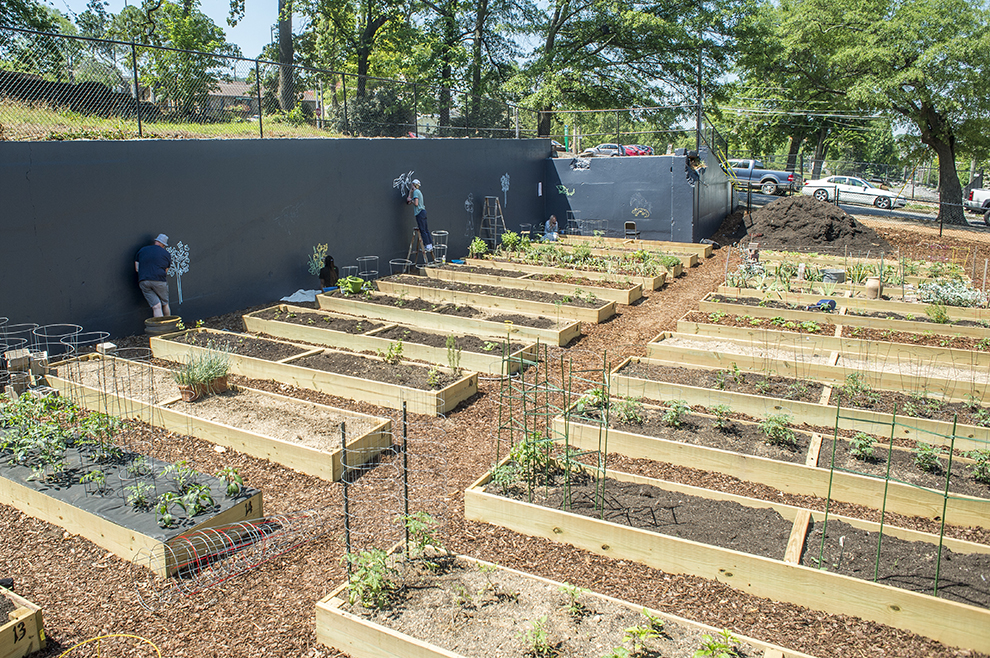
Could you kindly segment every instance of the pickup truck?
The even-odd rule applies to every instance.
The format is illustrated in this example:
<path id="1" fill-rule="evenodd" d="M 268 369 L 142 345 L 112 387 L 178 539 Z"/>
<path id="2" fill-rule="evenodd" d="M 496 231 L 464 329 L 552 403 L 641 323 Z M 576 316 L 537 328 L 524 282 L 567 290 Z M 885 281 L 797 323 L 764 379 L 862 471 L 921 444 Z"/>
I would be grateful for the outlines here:
<path id="1" fill-rule="evenodd" d="M 990 189 L 985 189 L 975 188 L 970 191 L 963 203 L 965 208 L 971 212 L 986 213 L 990 210 Z"/>
<path id="2" fill-rule="evenodd" d="M 770 195 L 778 194 L 782 195 L 788 191 L 797 192 L 803 188 L 803 181 L 801 177 L 793 172 L 779 171 L 765 169 L 764 165 L 760 160 L 733 159 L 726 162 L 732 171 L 731 176 L 735 177 L 742 188 L 759 189 L 762 193 Z"/>

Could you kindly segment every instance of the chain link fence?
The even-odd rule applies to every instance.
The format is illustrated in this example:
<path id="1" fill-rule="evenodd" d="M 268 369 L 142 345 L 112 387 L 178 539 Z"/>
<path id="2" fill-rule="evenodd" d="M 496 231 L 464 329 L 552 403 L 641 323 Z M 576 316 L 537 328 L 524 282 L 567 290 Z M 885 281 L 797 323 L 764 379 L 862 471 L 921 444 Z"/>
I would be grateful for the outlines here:
<path id="1" fill-rule="evenodd" d="M 536 136 L 535 113 L 499 100 L 466 94 L 453 89 L 242 58 L 138 44 L 0 27 L 0 140 L 53 140 L 83 138 L 122 139 L 138 137 L 181 138 L 259 138 L 266 137 L 413 136 L 515 138 Z"/>

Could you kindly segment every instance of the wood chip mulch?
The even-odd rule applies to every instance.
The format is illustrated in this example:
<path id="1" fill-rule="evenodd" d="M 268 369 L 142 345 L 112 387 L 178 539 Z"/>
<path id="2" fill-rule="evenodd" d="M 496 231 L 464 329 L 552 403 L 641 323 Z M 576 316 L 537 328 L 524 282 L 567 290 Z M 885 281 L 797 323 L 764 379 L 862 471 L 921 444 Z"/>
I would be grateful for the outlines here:
<path id="1" fill-rule="evenodd" d="M 314 604 L 344 579 L 342 486 L 312 477 L 193 438 L 134 423 L 129 431 L 152 445 L 151 455 L 165 460 L 187 459 L 200 471 L 212 473 L 229 464 L 238 468 L 246 483 L 263 491 L 266 514 L 321 509 L 328 528 L 324 536 L 222 584 L 153 613 L 140 606 L 133 584 L 146 578 L 144 570 L 75 535 L 0 504 L 0 577 L 14 577 L 16 591 L 43 607 L 50 647 L 38 656 L 56 656 L 83 640 L 107 633 L 133 633 L 152 640 L 163 656 L 214 657 L 298 656 L 308 658 L 343 655 L 315 643 Z M 672 575 L 631 562 L 611 559 L 490 525 L 463 520 L 463 492 L 495 459 L 500 382 L 482 378 L 479 393 L 445 418 L 411 417 L 414 449 L 433 466 L 413 474 L 413 484 L 425 507 L 441 519 L 445 544 L 449 549 L 663 610 L 818 656 L 897 656 L 901 657 L 976 656 L 905 631 L 842 615 L 831 615 L 742 593 L 720 583 L 695 577 Z M 566 349 L 551 348 L 554 360 L 564 354 L 575 367 L 600 368 L 630 355 L 645 355 L 645 344 L 661 332 L 674 330 L 678 319 L 724 279 L 728 249 L 722 251 L 632 306 L 620 306 L 618 316 L 600 325 L 583 324 L 584 335 Z M 396 496 L 395 457 L 384 456 L 379 467 L 367 471 L 352 489 L 363 504 L 354 515 L 354 533 L 364 541 L 389 541 L 389 523 L 402 509 Z M 234 382 L 398 420 L 396 412 L 276 383 L 233 377 Z M 206 326 L 242 331 L 237 313 L 207 320 Z M 678 479 L 701 484 L 705 474 L 685 468 Z M 128 347 L 148 345 L 143 336 L 115 341 Z M 752 487 L 753 495 L 773 496 L 772 487 Z M 152 655 L 122 651 L 119 655 Z M 736 482 L 732 489 L 747 490 Z"/>

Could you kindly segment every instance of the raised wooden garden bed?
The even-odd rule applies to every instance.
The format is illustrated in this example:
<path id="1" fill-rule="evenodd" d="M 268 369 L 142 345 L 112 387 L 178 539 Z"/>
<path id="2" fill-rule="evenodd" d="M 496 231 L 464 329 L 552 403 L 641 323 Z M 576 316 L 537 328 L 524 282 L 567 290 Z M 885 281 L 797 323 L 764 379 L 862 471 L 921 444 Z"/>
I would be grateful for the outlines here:
<path id="1" fill-rule="evenodd" d="M 195 479 L 209 486 L 212 496 L 218 507 L 215 512 L 206 512 L 193 518 L 186 518 L 179 527 L 168 529 L 159 528 L 154 509 L 138 514 L 124 501 L 122 479 L 112 477 L 118 471 L 107 468 L 108 493 L 102 495 L 86 493 L 85 486 L 69 475 L 65 486 L 52 487 L 30 479 L 31 469 L 24 466 L 13 466 L 8 463 L 0 471 L 0 500 L 35 518 L 42 520 L 84 537 L 127 561 L 134 561 L 141 552 L 159 557 L 150 561 L 160 576 L 171 574 L 187 560 L 189 545 L 180 537 L 186 533 L 235 524 L 264 516 L 262 494 L 259 490 L 245 489 L 235 498 L 226 497 L 226 481 L 200 473 Z M 149 473 L 159 473 L 169 464 L 147 457 Z"/>
<path id="2" fill-rule="evenodd" d="M 462 317 L 407 309 L 362 301 L 361 299 L 326 295 L 318 295 L 317 299 L 321 308 L 332 311 L 404 324 L 423 329 L 437 330 L 447 332 L 462 332 L 495 339 L 501 339 L 521 337 L 536 339 L 558 346 L 564 346 L 582 334 L 579 321 L 571 319 L 556 320 L 554 315 L 547 318 L 557 324 L 549 328 L 531 327 L 516 321 L 509 325 L 504 322 Z"/>
<path id="3" fill-rule="evenodd" d="M 512 277 L 481 274 L 458 270 L 464 266 L 450 265 L 443 268 L 426 268 L 422 271 L 430 278 L 514 289 L 539 291 L 564 295 L 573 295 L 579 290 L 583 293 L 593 293 L 598 299 L 611 301 L 620 304 L 628 305 L 642 297 L 642 284 L 633 284 L 626 288 L 611 288 L 588 285 L 584 283 L 559 283 L 533 279 L 532 273 L 519 277 Z"/>
<path id="4" fill-rule="evenodd" d="M 860 264 L 878 269 L 881 262 L 881 258 L 846 257 L 837 255 L 807 254 L 774 250 L 760 250 L 760 261 L 776 264 L 781 262 L 804 263 L 815 265 L 824 268 L 844 269 L 856 264 Z M 931 280 L 931 269 L 936 266 L 944 268 L 948 263 L 926 263 L 918 262 L 923 274 L 919 276 L 909 276 L 908 279 L 925 280 Z M 885 267 L 900 267 L 895 254 L 887 254 L 883 262 Z M 960 272 L 964 279 L 969 280 L 964 268 L 960 268 Z"/>
<path id="5" fill-rule="evenodd" d="M 242 316 L 248 331 L 270 335 L 293 341 L 301 341 L 357 351 L 387 351 L 396 340 L 375 335 L 404 325 L 392 323 L 358 334 L 348 333 L 324 328 L 319 321 L 312 325 L 260 317 L 273 309 L 266 309 Z M 516 373 L 525 362 L 535 359 L 536 345 L 532 343 L 503 356 L 504 337 L 491 342 L 493 348 L 488 352 L 461 350 L 461 366 L 471 371 L 492 374 Z M 443 363 L 448 359 L 447 348 L 423 344 L 403 338 L 402 353 L 406 358 L 434 363 Z M 273 308 L 284 314 L 294 313 L 331 317 L 323 311 L 280 305 Z M 458 335 L 454 333 L 429 332 L 441 336 Z M 424 331 L 411 325 L 417 331 Z"/>
<path id="6" fill-rule="evenodd" d="M 840 321 L 844 325 L 917 333 L 931 332 L 938 335 L 958 335 L 979 338 L 990 337 L 990 328 L 985 327 L 891 319 L 884 317 L 869 317 L 851 314 L 843 314 Z M 699 301 L 699 310 L 704 313 L 721 312 L 733 315 L 769 318 L 778 317 L 798 321 L 839 322 L 833 314 L 825 314 L 820 311 L 812 311 L 766 307 L 750 304 L 719 301 L 707 297 Z"/>
<path id="7" fill-rule="evenodd" d="M 566 617 L 562 620 L 550 619 L 548 623 L 552 643 L 563 642 L 568 656 L 584 644 L 600 647 L 589 655 L 599 656 L 613 647 L 622 645 L 625 628 L 644 623 L 644 607 L 603 595 L 582 590 L 580 596 L 581 608 L 596 616 L 593 627 L 567 619 L 567 607 L 553 600 L 561 595 L 564 584 L 501 566 L 482 577 L 480 566 L 490 568 L 496 566 L 464 556 L 456 556 L 445 574 L 421 579 L 429 586 L 416 587 L 413 593 L 450 590 L 445 599 L 455 602 L 458 592 L 472 599 L 485 598 L 478 612 L 466 616 L 462 621 L 483 614 L 485 619 L 472 620 L 470 628 L 451 627 L 450 633 L 458 645 L 476 647 L 477 651 L 455 651 L 439 646 L 443 640 L 424 629 L 416 636 L 374 621 L 381 614 L 400 621 L 404 611 L 401 604 L 380 613 L 374 614 L 348 604 L 348 584 L 344 584 L 316 603 L 316 641 L 355 658 L 485 658 L 492 655 L 525 655 L 526 645 L 519 635 L 530 626 L 512 617 L 528 616 L 532 622 L 543 613 L 548 617 Z M 657 638 L 670 646 L 649 655 L 692 656 L 705 636 L 719 637 L 719 629 L 670 614 L 647 609 L 650 615 L 663 623 L 665 638 Z M 737 644 L 743 645 L 744 655 L 754 658 L 812 658 L 805 654 L 743 636 L 734 636 Z M 449 611 L 435 604 L 431 615 L 446 616 L 467 612 L 454 602 Z M 483 635 L 489 628 L 501 634 L 502 644 Z M 504 605 L 526 610 L 499 612 Z M 555 631 L 561 625 L 568 631 L 565 637 Z M 421 630 L 417 623 L 396 624 Z M 496 596 L 505 591 L 512 592 L 514 596 Z M 442 580 L 449 573 L 450 583 Z M 493 586 L 496 594 L 488 594 Z"/>
<path id="8" fill-rule="evenodd" d="M 563 245 L 569 252 L 575 248 L 586 244 L 590 247 L 592 255 L 599 256 L 612 256 L 627 257 L 639 250 L 633 247 L 627 248 L 610 248 L 606 247 L 602 248 L 595 246 L 594 238 L 585 238 L 579 242 L 569 242 Z M 667 268 L 669 273 L 675 277 L 679 276 L 683 273 L 683 269 L 688 269 L 699 264 L 700 260 L 698 253 L 687 253 L 663 250 L 656 252 L 660 255 L 671 255 L 676 257 L 681 261 L 682 271 L 676 271 L 676 268 Z"/>
<path id="9" fill-rule="evenodd" d="M 966 369 L 972 375 L 969 379 L 939 377 L 933 372 L 918 374 L 880 369 L 879 355 L 869 354 L 870 360 L 878 365 L 876 369 L 864 370 L 858 364 L 850 366 L 844 365 L 840 354 L 835 365 L 819 362 L 830 354 L 798 344 L 786 349 L 787 353 L 779 357 L 767 354 L 785 349 L 778 345 L 759 345 L 758 354 L 749 354 L 728 350 L 725 344 L 696 348 L 671 345 L 667 335 L 661 335 L 649 344 L 649 357 L 641 362 L 667 366 L 693 366 L 716 369 L 738 369 L 745 372 L 805 379 L 832 384 L 842 385 L 850 374 L 862 374 L 874 389 L 935 394 L 951 401 L 982 401 L 989 398 L 990 372 Z"/>
<path id="10" fill-rule="evenodd" d="M 785 414 L 793 416 L 796 422 L 818 427 L 835 428 L 837 421 L 839 429 L 875 433 L 878 426 L 890 427 L 895 420 L 891 414 L 844 406 L 837 420 L 837 406 L 767 397 L 631 377 L 621 374 L 621 370 L 629 363 L 639 361 L 638 357 L 629 357 L 618 365 L 610 375 L 610 392 L 613 396 L 639 398 L 662 401 L 683 400 L 689 405 L 699 405 L 709 408 L 719 405 L 727 405 L 734 411 L 756 418 L 765 418 L 770 415 Z M 934 444 L 947 445 L 940 437 L 953 435 L 953 423 L 917 417 L 907 417 L 898 415 L 895 438 L 923 441 Z M 985 449 L 990 441 L 990 428 L 960 424 L 956 428 L 956 448 L 963 451 Z"/>
<path id="11" fill-rule="evenodd" d="M 578 244 L 591 241 L 596 244 L 604 244 L 619 249 L 636 251 L 641 250 L 668 252 L 676 254 L 696 254 L 701 258 L 710 258 L 713 254 L 713 247 L 709 244 L 688 243 L 611 237 L 596 237 L 565 235 L 559 235 L 557 240 L 569 244 Z"/>
<path id="12" fill-rule="evenodd" d="M 944 643 L 981 651 L 990 651 L 990 610 L 792 563 L 702 543 L 530 503 L 486 492 L 490 474 L 485 475 L 465 491 L 465 517 L 469 520 L 495 524 L 517 532 L 567 544 L 616 559 L 636 561 L 669 573 L 686 574 L 719 581 L 748 593 L 835 614 L 851 615 L 918 633 Z M 732 501 L 749 508 L 771 508 L 801 530 L 792 530 L 794 552 L 780 547 L 781 556 L 801 554 L 808 521 L 822 523 L 824 515 L 818 512 L 609 471 L 608 477 L 616 481 L 646 485 L 712 500 Z M 898 531 L 901 536 L 937 542 L 937 538 L 911 531 Z M 876 530 L 878 525 L 854 519 L 842 519 L 851 526 Z"/>
<path id="13" fill-rule="evenodd" d="M 873 299 L 857 296 L 850 297 L 844 296 L 827 297 L 816 293 L 794 292 L 769 292 L 746 288 L 729 287 L 722 285 L 715 293 L 729 297 L 752 298 L 761 300 L 769 298 L 773 301 L 804 306 L 815 304 L 822 299 L 833 299 L 836 303 L 836 310 L 845 309 L 878 313 L 894 313 L 902 316 L 911 315 L 919 317 L 926 317 L 926 310 L 930 305 L 922 302 L 907 302 L 896 300 Z M 990 319 L 990 309 L 974 307 L 965 307 L 945 306 L 945 311 L 952 320 L 969 320 L 978 322 Z"/>
<path id="14" fill-rule="evenodd" d="M 809 442 L 808 453 L 803 461 L 792 462 L 640 434 L 609 428 L 607 434 L 607 451 L 636 459 L 645 459 L 725 474 L 746 481 L 764 484 L 791 494 L 811 496 L 862 505 L 903 515 L 937 519 L 944 517 L 948 523 L 961 526 L 990 527 L 990 500 L 970 497 L 964 500 L 953 494 L 945 506 L 943 496 L 930 490 L 892 480 L 887 483 L 881 478 L 837 469 L 833 471 L 818 466 L 822 437 L 813 435 Z M 554 420 L 554 432 L 559 441 L 566 439 L 568 445 L 581 450 L 599 450 L 601 446 L 601 427 L 557 416 Z M 990 545 L 973 550 L 990 552 Z"/>
<path id="15" fill-rule="evenodd" d="M 615 315 L 616 302 L 609 302 L 592 307 L 583 307 L 571 305 L 561 306 L 552 303 L 532 301 L 513 298 L 511 290 L 507 290 L 504 296 L 491 295 L 414 285 L 404 281 L 399 282 L 380 278 L 376 283 L 379 290 L 387 294 L 415 297 L 431 301 L 437 301 L 478 306 L 526 314 L 550 317 L 555 317 L 559 314 L 564 314 L 566 318 L 573 318 L 580 321 L 600 323 Z"/>
<path id="16" fill-rule="evenodd" d="M 298 365 L 306 359 L 328 355 L 335 351 L 321 349 L 311 350 L 277 361 L 272 361 L 246 356 L 231 356 L 231 372 L 256 379 L 273 380 L 303 388 L 308 388 L 338 396 L 401 410 L 404 401 L 409 412 L 432 415 L 446 413 L 477 392 L 478 374 L 473 372 L 466 373 L 450 384 L 436 390 L 429 390 L 371 380 Z M 182 334 L 171 334 L 167 336 L 152 338 L 150 342 L 154 356 L 180 362 L 190 353 L 201 357 L 209 352 L 206 348 L 177 342 L 173 339 Z M 404 363 L 409 367 L 426 370 L 428 366 Z M 452 376 L 450 369 L 437 367 L 439 371 Z M 358 357 L 372 361 L 383 361 L 374 357 Z M 191 331 L 219 333 L 201 329 Z M 205 335 L 202 344 L 207 342 Z"/>
<path id="17" fill-rule="evenodd" d="M 41 608 L 23 597 L 7 589 L 0 587 L 0 598 L 6 599 L 13 608 L 8 615 L 8 620 L 0 624 L 0 658 L 20 658 L 46 648 L 47 644 Z"/>
<path id="18" fill-rule="evenodd" d="M 333 419 L 346 423 L 349 467 L 353 467 L 371 460 L 392 444 L 390 420 L 243 387 L 231 387 L 228 393 L 191 403 L 182 402 L 174 383 L 169 389 L 170 371 L 144 364 L 131 363 L 117 370 L 124 380 L 134 377 L 161 382 L 158 400 L 127 396 L 130 382 L 99 375 L 115 370 L 102 364 L 115 358 L 98 355 L 86 355 L 58 365 L 57 374 L 49 376 L 49 383 L 79 405 L 94 411 L 113 409 L 115 413 L 128 418 L 136 418 L 171 431 L 192 436 L 311 475 L 332 481 L 338 481 L 342 475 L 340 434 L 319 434 L 315 428 L 308 434 L 306 426 L 330 425 Z M 292 425 L 291 439 L 266 434 L 261 431 L 214 420 L 226 406 L 232 406 L 236 400 L 244 423 L 260 427 L 262 417 L 275 416 L 278 425 Z M 247 414 L 242 410 L 245 405 L 252 409 Z M 243 396 L 243 402 L 234 399 Z"/>
<path id="19" fill-rule="evenodd" d="M 650 291 L 662 288 L 666 281 L 667 276 L 665 272 L 657 276 L 638 276 L 578 269 L 564 264 L 554 267 L 522 263 L 512 260 L 501 259 L 496 256 L 488 256 L 484 258 L 465 258 L 465 263 L 472 266 L 514 270 L 522 272 L 545 274 L 559 274 L 563 272 L 574 272 L 578 276 L 592 280 L 627 281 L 633 284 L 641 284 L 644 290 Z"/>
<path id="20" fill-rule="evenodd" d="M 898 359 L 907 356 L 917 363 L 931 363 L 963 369 L 990 368 L 990 352 L 922 345 L 802 333 L 756 327 L 752 328 L 720 325 L 680 319 L 677 324 L 677 333 L 664 333 L 647 344 L 647 356 L 657 357 L 657 342 L 665 335 L 684 338 L 705 337 L 717 340 L 788 348 L 801 346 L 805 348 L 880 359 Z M 841 317 L 834 319 L 842 322 Z"/>

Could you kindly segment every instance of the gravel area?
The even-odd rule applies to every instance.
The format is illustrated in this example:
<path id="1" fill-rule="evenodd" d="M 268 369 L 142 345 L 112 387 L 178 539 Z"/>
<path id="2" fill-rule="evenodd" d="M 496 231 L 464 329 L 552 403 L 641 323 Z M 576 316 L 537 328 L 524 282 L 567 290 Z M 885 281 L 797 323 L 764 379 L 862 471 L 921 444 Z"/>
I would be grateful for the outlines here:
<path id="1" fill-rule="evenodd" d="M 149 638 L 166 657 L 239 657 L 284 656 L 311 658 L 343 655 L 316 643 L 312 606 L 344 579 L 342 486 L 228 450 L 223 454 L 207 442 L 134 423 L 129 431 L 151 446 L 151 455 L 171 462 L 184 457 L 198 470 L 213 473 L 227 465 L 236 466 L 248 485 L 263 490 L 266 514 L 312 509 L 321 510 L 329 531 L 320 540 L 303 545 L 218 586 L 200 592 L 157 614 L 139 607 L 133 584 L 146 576 L 142 569 L 107 553 L 104 548 L 0 504 L 0 563 L 16 582 L 18 592 L 43 607 L 50 646 L 38 657 L 56 657 L 80 641 L 105 633 L 131 633 Z M 448 549 L 572 584 L 826 658 L 832 656 L 896 656 L 903 658 L 974 656 L 909 632 L 843 615 L 831 615 L 746 594 L 723 584 L 695 577 L 669 574 L 627 561 L 617 561 L 542 539 L 523 536 L 496 526 L 463 520 L 463 491 L 493 464 L 496 448 L 500 382 L 483 380 L 473 402 L 442 418 L 410 415 L 410 447 L 418 462 L 409 468 L 418 508 L 440 518 L 442 539 Z M 676 321 L 723 280 L 728 249 L 631 306 L 622 306 L 614 319 L 601 325 L 583 324 L 584 334 L 567 349 L 548 348 L 548 360 L 599 371 L 630 355 L 645 355 L 645 344 L 663 331 L 675 331 Z M 376 539 L 379 546 L 399 536 L 392 520 L 401 512 L 397 458 L 386 453 L 376 468 L 366 470 L 352 485 L 351 536 Z M 390 418 L 401 427 L 397 412 L 281 384 L 232 377 L 232 382 Z M 692 469 L 655 465 L 688 484 L 734 486 L 743 494 L 792 501 L 771 487 L 752 485 Z M 208 327 L 243 330 L 238 312 L 206 320 Z M 147 346 L 146 336 L 113 339 L 121 347 Z M 824 500 L 807 498 L 807 505 L 824 506 Z M 845 513 L 858 507 L 834 505 Z"/>

